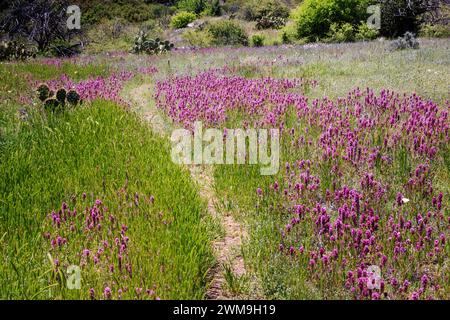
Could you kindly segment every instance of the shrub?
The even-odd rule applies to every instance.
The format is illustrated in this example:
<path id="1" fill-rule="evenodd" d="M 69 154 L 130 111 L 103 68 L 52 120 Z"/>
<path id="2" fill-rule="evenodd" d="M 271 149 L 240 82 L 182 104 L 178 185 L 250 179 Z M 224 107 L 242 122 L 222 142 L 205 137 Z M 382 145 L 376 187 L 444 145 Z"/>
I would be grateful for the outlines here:
<path id="1" fill-rule="evenodd" d="M 238 45 L 242 45 L 247 46 L 249 41 L 248 40 L 248 36 L 243 28 L 238 24 L 232 21 L 227 20 L 223 20 L 209 25 L 208 30 L 212 37 L 212 44 L 217 46 Z"/>
<path id="2" fill-rule="evenodd" d="M 381 34 L 388 37 L 395 37 L 400 36 L 408 32 L 418 33 L 421 20 L 421 16 L 425 13 L 437 9 L 434 7 L 438 5 L 438 1 L 420 0 L 378 0 L 381 6 Z"/>
<path id="3" fill-rule="evenodd" d="M 264 46 L 264 42 L 265 38 L 263 35 L 261 35 L 256 34 L 252 36 L 251 41 L 254 47 L 260 47 Z"/>
<path id="4" fill-rule="evenodd" d="M 279 29 L 286 25 L 286 18 L 277 17 L 269 14 L 257 20 L 256 27 L 258 30 L 263 29 Z"/>
<path id="5" fill-rule="evenodd" d="M 126 20 L 132 23 L 138 23 L 143 22 L 151 18 L 152 18 L 151 11 L 144 3 L 129 3 L 125 4 L 120 7 L 121 15 L 118 17 L 122 17 Z"/>
<path id="6" fill-rule="evenodd" d="M 178 13 L 171 18 L 171 26 L 176 29 L 184 28 L 190 23 L 196 20 L 197 16 L 193 13 L 184 11 Z"/>
<path id="7" fill-rule="evenodd" d="M 294 22 L 292 21 L 286 25 L 283 29 L 281 35 L 281 39 L 284 44 L 288 44 L 292 43 L 296 40 L 297 34 L 296 26 Z"/>
<path id="8" fill-rule="evenodd" d="M 207 8 L 207 4 L 206 0 L 180 0 L 177 5 L 177 7 L 181 10 L 197 14 L 199 14 Z"/>
<path id="9" fill-rule="evenodd" d="M 257 29 L 268 29 L 270 28 L 279 29 L 285 25 L 289 16 L 289 8 L 283 4 L 278 1 L 270 0 L 266 0 L 264 1 L 254 1 L 250 4 L 251 6 L 248 11 L 249 15 L 249 20 L 257 21 L 256 25 Z"/>
<path id="10" fill-rule="evenodd" d="M 146 3 L 150 1 L 141 2 L 141 0 L 137 3 L 136 1 L 108 1 L 85 1 L 82 7 L 82 25 L 95 25 L 104 20 L 113 20 L 118 19 L 133 23 L 141 23 L 151 19 L 158 19 L 163 16 L 172 15 L 176 11 L 174 7 L 156 3 Z"/>
<path id="11" fill-rule="evenodd" d="M 289 8 L 285 5 L 279 1 L 273 0 L 255 0 L 247 2 L 242 8 L 240 16 L 244 19 L 250 21 L 257 21 L 265 17 L 269 16 L 286 19 L 289 17 Z"/>
<path id="12" fill-rule="evenodd" d="M 184 32 L 182 36 L 185 41 L 187 41 L 190 46 L 199 47 L 203 48 L 211 46 L 212 42 L 212 38 L 211 34 L 207 31 L 201 30 L 193 30 L 189 29 Z"/>
<path id="13" fill-rule="evenodd" d="M 425 24 L 421 26 L 420 32 L 420 36 L 424 37 L 433 38 L 449 38 L 450 36 L 450 26 L 446 25 L 440 25 L 436 24 L 436 25 L 429 24 Z"/>
<path id="14" fill-rule="evenodd" d="M 378 35 L 379 34 L 378 30 L 371 28 L 365 23 L 361 23 L 358 27 L 358 30 L 355 37 L 356 37 L 357 40 L 371 40 L 375 39 Z"/>
<path id="15" fill-rule="evenodd" d="M 333 42 L 348 42 L 353 41 L 355 37 L 354 33 L 354 29 L 352 25 L 349 23 L 345 23 L 341 25 L 339 25 L 335 23 L 334 23 L 330 26 L 330 30 L 328 34 L 329 40 Z"/>
<path id="16" fill-rule="evenodd" d="M 400 37 L 396 40 L 392 42 L 391 48 L 394 52 L 394 50 L 415 49 L 419 49 L 419 43 L 414 34 L 410 32 L 406 32 L 403 37 Z"/>
<path id="17" fill-rule="evenodd" d="M 27 49 L 25 45 L 24 44 L 20 44 L 15 41 L 8 41 L 6 42 L 2 42 L 0 45 L 0 61 L 13 60 L 25 60 L 31 57 L 35 57 L 35 52 L 32 50 Z"/>
<path id="18" fill-rule="evenodd" d="M 220 16 L 222 13 L 222 8 L 220 4 L 220 0 L 212 0 L 210 10 L 211 15 L 214 16 Z"/>
<path id="19" fill-rule="evenodd" d="M 330 32 L 330 28 L 332 24 L 342 25 L 346 23 L 353 25 L 359 24 L 361 20 L 366 20 L 367 14 L 366 12 L 368 5 L 373 1 L 369 0 L 305 0 L 293 13 L 294 19 L 296 23 L 297 35 L 298 38 L 306 38 L 310 41 L 325 37 Z"/>

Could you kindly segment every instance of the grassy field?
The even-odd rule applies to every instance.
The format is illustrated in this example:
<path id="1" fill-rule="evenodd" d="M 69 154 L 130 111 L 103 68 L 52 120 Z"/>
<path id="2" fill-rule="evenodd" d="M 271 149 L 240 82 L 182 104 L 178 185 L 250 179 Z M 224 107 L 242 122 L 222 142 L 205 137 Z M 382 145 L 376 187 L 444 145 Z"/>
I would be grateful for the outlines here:
<path id="1" fill-rule="evenodd" d="M 380 143 L 363 137 L 361 141 L 369 151 L 381 146 L 386 159 L 392 159 L 390 164 L 373 167 L 365 160 L 357 164 L 344 161 L 342 151 L 333 156 L 339 158 L 338 162 L 331 160 L 324 161 L 319 141 L 327 125 L 313 122 L 315 115 L 307 113 L 300 117 L 290 108 L 278 119 L 285 123 L 280 174 L 273 177 L 261 177 L 258 167 L 244 166 L 217 166 L 215 170 L 216 189 L 224 211 L 232 211 L 249 230 L 250 236 L 242 251 L 249 268 L 259 276 L 265 297 L 281 299 L 365 298 L 371 295 L 363 289 L 359 292 L 346 284 L 347 271 L 361 264 L 380 265 L 378 256 L 383 255 L 393 260 L 392 265 L 383 267 L 386 297 L 397 299 L 408 299 L 415 290 L 420 292 L 420 273 L 433 274 L 437 289 L 421 295 L 437 298 L 449 297 L 447 264 L 441 260 L 427 259 L 409 248 L 406 255 L 411 264 L 407 267 L 392 256 L 394 249 L 387 239 L 390 230 L 386 223 L 378 232 L 379 241 L 387 247 L 382 254 L 376 250 L 366 259 L 358 258 L 359 250 L 353 251 L 347 256 L 341 254 L 338 265 L 347 259 L 349 265 L 332 267 L 320 266 L 314 271 L 309 265 L 311 256 L 322 249 L 331 251 L 338 247 L 340 252 L 345 252 L 351 244 L 345 242 L 336 247 L 328 242 L 320 246 L 313 218 L 295 229 L 290 220 L 296 217 L 294 209 L 298 204 L 313 209 L 317 202 L 331 208 L 339 206 L 326 195 L 338 191 L 340 185 L 361 191 L 361 179 L 369 173 L 386 189 L 382 204 L 376 204 L 381 199 L 372 199 L 368 194 L 365 201 L 373 202 L 373 206 L 366 209 L 375 211 L 381 221 L 414 218 L 418 213 L 426 214 L 432 208 L 431 199 L 443 192 L 442 215 L 448 218 L 449 177 L 450 169 L 448 159 L 448 128 L 439 136 L 440 154 L 432 159 L 411 154 L 412 147 L 407 138 L 396 147 L 384 149 Z M 243 49 L 214 51 L 213 61 L 205 54 L 183 56 L 183 60 L 174 59 L 183 74 L 192 74 L 194 67 L 203 65 L 221 67 L 227 64 L 237 75 L 253 79 L 264 77 L 315 79 L 318 86 L 304 88 L 303 92 L 311 100 L 324 97 L 334 100 L 358 87 L 363 91 L 368 87 L 378 94 L 382 90 L 393 90 L 401 95 L 415 92 L 426 99 L 431 99 L 440 104 L 442 112 L 448 112 L 448 78 L 449 69 L 448 40 L 422 41 L 422 49 L 390 53 L 388 43 L 379 42 L 350 44 L 254 49 Z M 317 191 L 300 197 L 291 195 L 296 179 L 291 180 L 284 167 L 287 162 L 293 168 L 299 160 L 310 160 L 313 164 L 308 172 L 320 180 Z M 430 165 L 430 180 L 434 188 L 433 195 L 418 196 L 423 190 L 408 191 L 407 184 L 409 178 L 414 176 L 414 171 L 422 162 Z M 242 114 L 228 113 L 228 120 L 220 125 L 228 128 L 245 127 L 244 123 L 254 120 L 243 108 Z M 394 204 L 398 191 L 415 200 L 409 212 L 397 211 Z M 448 238 L 447 218 L 442 217 L 432 222 L 438 240 L 441 234 Z M 388 290 L 388 284 L 406 280 L 414 284 L 407 293 L 392 285 Z M 378 131 L 369 133 L 379 135 L 378 139 L 391 136 L 385 124 L 380 123 Z M 286 188 L 288 196 L 273 191 L 275 181 L 280 187 L 280 193 Z M 295 143 L 299 136 L 310 142 L 300 146 Z M 448 245 L 444 245 L 442 253 L 446 262 L 449 251 Z M 287 236 L 286 225 L 296 231 Z M 257 188 L 263 189 L 263 198 L 257 194 Z M 190 90 L 197 91 L 194 81 Z M 244 286 L 241 291 L 252 291 Z M 407 242 L 412 241 L 406 232 Z M 297 178 L 302 172 L 295 172 Z M 408 118 L 407 112 L 402 118 Z"/>
<path id="2" fill-rule="evenodd" d="M 104 291 L 107 286 L 112 290 L 112 298 L 141 299 L 203 298 L 205 291 L 206 273 L 214 260 L 209 244 L 212 223 L 205 214 L 205 207 L 187 173 L 170 161 L 170 144 L 153 135 L 150 129 L 134 114 L 110 102 L 97 100 L 85 106 L 59 114 L 47 114 L 38 106 L 29 105 L 24 112 L 27 120 L 18 120 L 17 114 L 21 104 L 8 98 L 2 102 L 2 150 L 0 170 L 1 180 L 0 194 L 2 267 L 1 274 L 1 297 L 7 299 L 88 299 L 92 288 L 96 298 L 106 298 Z M 83 220 L 92 210 L 96 200 L 100 200 L 103 229 L 85 232 Z M 82 290 L 67 290 L 65 268 L 70 265 L 82 265 Z M 45 78 L 54 71 L 54 67 L 24 65 L 1 65 L 12 73 L 30 71 L 35 75 Z M 66 202 L 69 211 L 78 210 L 79 216 L 64 221 L 60 227 L 56 226 L 49 215 L 53 211 L 57 213 Z M 19 76 L 2 78 L 7 89 L 19 89 L 11 95 L 30 91 Z M 59 72 L 77 68 L 81 77 L 95 75 L 97 69 L 92 66 L 86 68 L 64 64 Z M 126 250 L 121 254 L 116 252 L 116 238 L 120 239 L 120 247 L 124 237 L 130 238 Z M 67 243 L 55 245 L 51 240 L 66 239 Z M 92 253 L 85 257 L 85 250 Z M 122 228 L 129 229 L 123 235 Z M 108 246 L 102 249 L 105 240 Z"/>
<path id="3" fill-rule="evenodd" d="M 216 264 L 211 244 L 219 235 L 217 223 L 207 213 L 207 206 L 187 170 L 170 162 L 170 141 L 154 134 L 134 107 L 126 102 L 99 100 L 93 91 L 82 106 L 54 114 L 44 112 L 33 91 L 34 83 L 58 79 L 63 73 L 76 83 L 97 78 L 105 79 L 123 71 L 131 72 L 133 77 L 111 88 L 123 89 L 122 96 L 128 98 L 131 89 L 145 83 L 154 88 L 166 82 L 173 91 L 161 89 L 161 97 L 184 90 L 173 78 L 185 79 L 189 90 L 177 100 L 183 102 L 191 93 L 197 97 L 187 109 L 185 125 L 199 119 L 217 128 L 261 127 L 282 129 L 280 172 L 273 176 L 261 176 L 257 165 L 218 165 L 213 168 L 214 188 L 219 211 L 231 213 L 247 230 L 248 236 L 238 254 L 244 258 L 247 274 L 241 278 L 228 271 L 224 279 L 238 296 L 254 297 L 251 278 L 259 279 L 258 297 L 274 299 L 371 299 L 449 298 L 449 205 L 450 189 L 449 108 L 450 40 L 421 40 L 421 49 L 390 52 L 388 41 L 347 44 L 181 50 L 155 57 L 135 56 L 121 53 L 62 60 L 48 59 L 33 62 L 0 64 L 0 90 L 0 248 L 2 256 L 0 275 L 0 297 L 4 299 L 203 299 L 208 289 L 210 269 Z M 218 93 L 225 108 L 223 120 L 216 123 L 195 108 L 195 104 L 212 107 Z M 65 269 L 70 265 L 81 266 L 82 290 L 67 290 Z M 380 266 L 383 282 L 382 289 L 367 289 L 367 268 L 372 265 Z M 175 127 L 182 125 L 179 117 L 175 117 L 148 92 L 149 105 L 159 107 L 162 115 Z M 259 90 L 262 79 L 303 79 L 302 85 L 286 89 L 275 81 L 266 82 L 267 91 Z M 201 85 L 206 73 L 213 73 L 217 83 L 212 91 Z M 236 81 L 238 85 L 229 88 L 228 81 Z M 243 97 L 237 104 L 234 95 Z"/>

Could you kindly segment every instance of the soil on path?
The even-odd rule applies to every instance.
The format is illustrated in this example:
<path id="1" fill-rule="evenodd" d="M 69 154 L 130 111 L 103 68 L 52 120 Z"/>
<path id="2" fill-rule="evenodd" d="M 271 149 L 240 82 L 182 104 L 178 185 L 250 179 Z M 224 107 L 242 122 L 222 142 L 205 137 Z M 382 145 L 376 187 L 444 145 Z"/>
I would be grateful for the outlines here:
<path id="1" fill-rule="evenodd" d="M 214 178 L 211 166 L 191 165 L 189 168 L 192 178 L 199 186 L 201 197 L 207 201 L 208 211 L 214 219 L 220 219 L 225 234 L 224 237 L 214 242 L 213 247 L 216 256 L 217 262 L 216 266 L 210 270 L 211 283 L 206 294 L 206 299 L 230 299 L 237 298 L 236 294 L 231 293 L 227 288 L 225 277 L 225 270 L 224 266 L 228 266 L 233 273 L 233 277 L 242 277 L 246 275 L 246 270 L 244 260 L 241 253 L 242 242 L 247 235 L 243 226 L 236 221 L 231 214 L 217 210 L 219 202 L 214 190 Z M 151 95 L 152 89 L 151 85 L 145 84 L 131 90 L 128 96 L 135 106 L 141 109 L 144 119 L 148 121 L 151 126 L 153 131 L 162 136 L 168 136 L 170 133 L 170 125 L 155 106 Z"/>

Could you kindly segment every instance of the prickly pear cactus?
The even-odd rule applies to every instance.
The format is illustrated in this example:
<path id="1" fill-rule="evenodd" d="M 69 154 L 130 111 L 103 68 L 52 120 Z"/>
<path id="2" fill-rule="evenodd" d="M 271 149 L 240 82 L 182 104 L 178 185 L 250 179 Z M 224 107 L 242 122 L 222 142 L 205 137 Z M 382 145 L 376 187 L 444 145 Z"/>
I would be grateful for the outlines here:
<path id="1" fill-rule="evenodd" d="M 67 96 L 67 92 L 64 88 L 60 88 L 56 93 L 56 99 L 62 104 L 60 105 L 65 105 L 66 98 Z"/>
<path id="2" fill-rule="evenodd" d="M 27 48 L 24 44 L 20 44 L 15 41 L 8 41 L 6 42 L 1 42 L 0 47 L 0 61 L 11 60 L 25 60 L 31 57 L 35 57 L 36 53 L 32 50 L 27 49 Z"/>
<path id="3" fill-rule="evenodd" d="M 75 106 L 81 101 L 80 99 L 80 95 L 74 90 L 70 90 L 67 92 L 66 99 L 67 101 L 70 105 Z"/>
<path id="4" fill-rule="evenodd" d="M 136 36 L 134 45 L 132 49 L 132 52 L 137 54 L 144 53 L 152 55 L 156 54 L 160 54 L 169 51 L 174 48 L 174 45 L 168 41 L 164 41 L 159 38 L 149 39 L 147 34 L 141 30 L 137 36 Z"/>
<path id="5" fill-rule="evenodd" d="M 49 98 L 45 100 L 44 105 L 45 110 L 46 110 L 50 112 L 54 112 L 59 110 L 61 106 L 60 102 L 57 99 L 53 98 Z"/>
<path id="6" fill-rule="evenodd" d="M 49 87 L 45 84 L 40 84 L 37 89 L 38 98 L 43 102 L 50 97 L 50 91 Z"/>

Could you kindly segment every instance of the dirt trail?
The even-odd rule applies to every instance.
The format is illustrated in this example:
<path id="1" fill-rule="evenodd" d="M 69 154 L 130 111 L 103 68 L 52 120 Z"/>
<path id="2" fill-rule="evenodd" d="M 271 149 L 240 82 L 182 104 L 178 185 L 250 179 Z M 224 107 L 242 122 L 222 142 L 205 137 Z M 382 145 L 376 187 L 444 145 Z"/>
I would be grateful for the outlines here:
<path id="1" fill-rule="evenodd" d="M 223 238 L 218 240 L 213 243 L 213 247 L 218 264 L 209 272 L 212 279 L 211 284 L 207 291 L 206 297 L 209 299 L 232 299 L 238 296 L 232 293 L 227 289 L 224 266 L 226 265 L 230 267 L 234 275 L 233 276 L 238 278 L 246 275 L 246 270 L 243 257 L 241 253 L 242 241 L 247 235 L 244 228 L 228 213 L 223 213 L 217 209 L 219 203 L 214 190 L 214 178 L 211 166 L 191 165 L 189 168 L 192 178 L 199 186 L 201 197 L 207 201 L 208 211 L 215 219 L 220 219 L 225 234 Z M 159 112 L 153 103 L 153 99 L 151 95 L 152 89 L 151 85 L 142 85 L 131 90 L 129 96 L 136 106 L 142 109 L 143 116 L 150 124 L 154 132 L 162 136 L 168 136 L 170 133 L 170 125 Z"/>

